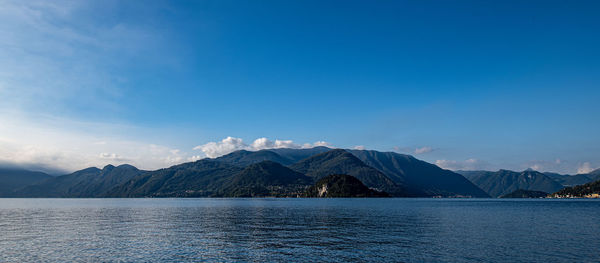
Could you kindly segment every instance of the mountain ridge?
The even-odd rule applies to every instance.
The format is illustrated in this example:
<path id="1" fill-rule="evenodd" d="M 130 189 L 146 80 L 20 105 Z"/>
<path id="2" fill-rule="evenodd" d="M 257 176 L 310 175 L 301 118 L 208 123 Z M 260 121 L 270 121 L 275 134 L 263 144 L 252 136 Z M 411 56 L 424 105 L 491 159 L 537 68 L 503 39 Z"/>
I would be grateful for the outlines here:
<path id="1" fill-rule="evenodd" d="M 325 147 L 316 147 L 303 149 L 280 148 L 255 151 L 240 150 L 215 158 L 206 158 L 193 162 L 184 163 L 152 171 L 142 171 L 130 165 L 106 166 L 101 169 L 93 167 L 84 169 L 43 182 L 34 183 L 19 190 L 20 197 L 208 197 L 231 196 L 294 196 L 320 179 L 333 174 L 345 174 L 355 177 L 368 187 L 386 192 L 399 197 L 430 197 L 434 196 L 453 197 L 490 197 L 486 193 L 461 175 L 407 155 L 389 152 L 336 149 Z M 279 185 L 275 176 L 290 176 L 297 179 L 302 178 L 298 183 L 287 182 Z M 254 190 L 242 191 L 241 188 L 251 189 L 243 184 L 255 185 Z"/>
<path id="2" fill-rule="evenodd" d="M 12 197 L 16 196 L 15 191 L 26 186 L 46 180 L 52 178 L 52 176 L 43 172 L 33 171 L 23 169 L 15 168 L 0 168 L 0 197 Z"/>
<path id="3" fill-rule="evenodd" d="M 290 166 L 291 169 L 298 171 L 308 176 L 313 178 L 317 181 L 331 174 L 345 174 L 355 177 L 368 187 L 387 192 L 395 196 L 410 196 L 411 194 L 406 188 L 390 179 L 390 178 L 378 170 L 367 165 L 349 152 L 343 149 L 334 149 L 329 151 L 314 155 Z"/>
<path id="4" fill-rule="evenodd" d="M 382 152 L 371 150 L 347 150 L 366 164 L 384 173 L 390 178 L 398 183 L 402 184 L 411 189 L 416 189 L 422 193 L 422 196 L 430 197 L 435 196 L 441 196 L 450 197 L 454 196 L 477 197 L 490 197 L 487 193 L 461 175 L 451 171 L 443 169 L 437 166 L 415 158 L 413 156 L 391 152 Z"/>
<path id="5" fill-rule="evenodd" d="M 485 191 L 492 197 L 497 197 L 508 194 L 519 189 L 525 190 L 538 191 L 549 193 L 555 192 L 563 188 L 564 186 L 546 175 L 542 173 L 532 170 L 526 170 L 521 172 L 517 172 L 503 169 L 501 169 L 496 172 L 486 171 L 460 171 L 464 176 Z"/>

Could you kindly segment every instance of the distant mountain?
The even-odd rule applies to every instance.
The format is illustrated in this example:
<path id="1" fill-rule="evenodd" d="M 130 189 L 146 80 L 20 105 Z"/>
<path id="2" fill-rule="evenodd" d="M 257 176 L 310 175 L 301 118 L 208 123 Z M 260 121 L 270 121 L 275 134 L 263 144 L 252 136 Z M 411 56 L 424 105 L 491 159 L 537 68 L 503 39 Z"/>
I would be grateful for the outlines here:
<path id="1" fill-rule="evenodd" d="M 500 170 L 496 172 L 486 171 L 460 171 L 463 175 L 489 194 L 491 197 L 497 197 L 508 194 L 519 189 L 541 191 L 549 193 L 555 192 L 563 188 L 561 184 L 546 175 L 536 171 L 530 170 L 521 172 L 517 172 L 506 170 Z"/>
<path id="2" fill-rule="evenodd" d="M 93 167 L 78 171 L 71 174 L 54 177 L 29 185 L 17 191 L 16 195 L 22 197 L 97 197 L 101 196 L 110 189 L 127 181 L 144 172 L 130 165 L 121 165 L 116 167 L 108 165 L 101 169 Z"/>
<path id="3" fill-rule="evenodd" d="M 297 196 L 303 194 L 307 187 L 313 183 L 313 179 L 275 162 L 269 161 L 264 161 L 249 166 L 226 182 L 220 192 L 222 196 L 231 197 L 245 197 L 268 196 Z"/>
<path id="4" fill-rule="evenodd" d="M 461 175 L 448 170 L 442 169 L 437 166 L 417 159 L 411 156 L 390 152 L 381 152 L 370 150 L 347 150 L 367 165 L 381 171 L 396 183 L 403 185 L 409 189 L 415 189 L 422 193 L 418 196 L 443 196 L 448 197 L 459 196 L 482 197 L 489 197 L 489 195 Z"/>
<path id="5" fill-rule="evenodd" d="M 587 176 L 589 175 L 587 174 L 565 175 L 556 173 L 546 172 L 544 174 L 562 185 L 566 187 L 584 184 L 595 180 Z"/>
<path id="6" fill-rule="evenodd" d="M 572 187 L 568 187 L 556 192 L 551 195 L 557 197 L 587 197 L 600 198 L 600 180 L 592 182 L 585 184 Z"/>
<path id="7" fill-rule="evenodd" d="M 540 191 L 536 191 L 519 189 L 517 190 L 508 194 L 500 196 L 499 198 L 542 198 L 547 197 L 548 193 Z"/>
<path id="8" fill-rule="evenodd" d="M 242 168 L 222 162 L 209 159 L 205 159 L 194 162 L 186 163 L 142 174 L 129 180 L 107 192 L 106 197 L 200 197 L 221 196 L 222 187 L 234 176 L 243 170 Z"/>
<path id="9" fill-rule="evenodd" d="M 306 197 L 390 197 L 387 193 L 374 190 L 367 187 L 361 181 L 354 177 L 349 175 L 344 175 L 334 174 L 325 177 L 317 181 L 315 185 L 309 188 L 306 193 Z"/>
<path id="10" fill-rule="evenodd" d="M 291 169 L 300 172 L 317 180 L 333 174 L 346 174 L 355 177 L 362 182 L 366 186 L 390 193 L 395 196 L 409 196 L 410 194 L 403 186 L 395 182 L 381 172 L 369 166 L 347 151 L 342 149 L 335 149 L 312 156 L 290 166 Z"/>
<path id="11" fill-rule="evenodd" d="M 584 174 L 588 177 L 594 181 L 596 181 L 600 180 L 600 169 L 597 169 L 587 174 Z"/>
<path id="12" fill-rule="evenodd" d="M 37 172 L 14 168 L 0 168 L 0 197 L 11 197 L 15 196 L 15 192 L 16 190 L 31 184 L 33 184 L 53 177 L 43 172 Z"/>

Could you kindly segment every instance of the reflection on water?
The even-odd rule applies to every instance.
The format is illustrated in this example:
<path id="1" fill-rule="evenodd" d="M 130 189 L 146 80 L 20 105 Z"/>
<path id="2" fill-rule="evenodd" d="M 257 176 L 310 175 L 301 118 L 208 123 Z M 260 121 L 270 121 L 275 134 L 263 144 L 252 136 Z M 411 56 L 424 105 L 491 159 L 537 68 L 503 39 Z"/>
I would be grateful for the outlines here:
<path id="1" fill-rule="evenodd" d="M 159 261 L 371 261 L 440 262 L 600 262 L 598 250 L 600 246 L 600 201 L 587 200 L 401 199 L 0 199 L 0 261 L 16 262 L 75 261 L 119 261 L 136 262 Z"/>

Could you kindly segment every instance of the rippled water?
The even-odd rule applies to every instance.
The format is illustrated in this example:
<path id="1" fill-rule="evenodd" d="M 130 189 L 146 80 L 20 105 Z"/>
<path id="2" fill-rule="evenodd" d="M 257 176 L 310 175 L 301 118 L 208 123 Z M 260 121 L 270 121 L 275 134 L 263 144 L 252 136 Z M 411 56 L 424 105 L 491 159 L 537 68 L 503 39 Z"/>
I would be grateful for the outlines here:
<path id="1" fill-rule="evenodd" d="M 0 199 L 0 262 L 103 261 L 145 262 L 152 261 L 322 261 L 345 262 L 349 261 L 424 262 L 600 262 L 600 202 L 596 200 L 508 200 L 486 199 Z"/>

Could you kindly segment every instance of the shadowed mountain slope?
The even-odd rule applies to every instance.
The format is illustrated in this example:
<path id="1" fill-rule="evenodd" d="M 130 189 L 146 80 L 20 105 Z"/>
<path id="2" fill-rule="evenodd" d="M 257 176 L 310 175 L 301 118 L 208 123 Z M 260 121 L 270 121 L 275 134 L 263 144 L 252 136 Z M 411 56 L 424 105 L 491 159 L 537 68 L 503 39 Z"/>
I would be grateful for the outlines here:
<path id="1" fill-rule="evenodd" d="M 70 174 L 50 178 L 45 180 L 25 187 L 17 191 L 16 194 L 23 197 L 97 197 L 101 196 L 110 189 L 125 182 L 134 177 L 139 175 L 144 172 L 130 165 L 121 165 L 116 167 L 108 165 L 101 169 L 93 167 L 85 169 Z"/>
<path id="2" fill-rule="evenodd" d="M 45 173 L 13 168 L 0 168 L 0 197 L 11 197 L 15 196 L 15 191 L 23 187 L 48 179 L 53 177 Z"/>
<path id="3" fill-rule="evenodd" d="M 213 160 L 241 167 L 246 167 L 246 166 L 264 161 L 271 161 L 279 163 L 284 165 L 288 165 L 294 163 L 294 161 L 282 156 L 275 152 L 271 150 L 250 151 L 244 150 L 239 150 L 228 154 L 214 159 Z"/>
<path id="4" fill-rule="evenodd" d="M 298 162 L 302 160 L 318 154 L 333 150 L 330 148 L 322 146 L 317 147 L 302 149 L 281 148 L 273 149 L 269 150 L 272 151 L 290 160 L 294 163 Z"/>
<path id="5" fill-rule="evenodd" d="M 106 195 L 110 197 L 192 197 L 219 196 L 221 188 L 229 179 L 242 170 L 242 168 L 214 160 L 206 159 L 177 165 L 167 168 L 145 173 L 130 180 L 110 190 Z"/>
<path id="6" fill-rule="evenodd" d="M 334 174 L 322 178 L 316 182 L 314 186 L 312 186 L 307 190 L 306 195 L 308 197 L 328 197 L 332 198 L 339 197 L 389 197 L 389 194 L 371 189 L 364 185 L 361 181 L 354 177 L 349 175 L 344 175 Z"/>
<path id="7" fill-rule="evenodd" d="M 290 165 L 308 157 L 331 150 L 330 148 L 320 146 L 320 147 L 301 149 L 283 148 L 271 149 L 255 151 L 239 150 L 214 159 L 216 161 L 222 162 L 241 167 L 246 167 L 246 166 L 264 161 L 271 161 L 279 163 L 283 165 Z"/>
<path id="8" fill-rule="evenodd" d="M 463 171 L 464 176 L 468 178 L 475 184 L 487 192 L 490 196 L 495 197 L 508 194 L 518 189 L 540 191 L 550 193 L 556 192 L 564 187 L 562 185 L 549 177 L 539 172 L 530 170 L 521 172 L 517 172 L 506 170 L 500 170 L 496 172 L 484 171 Z"/>
<path id="9" fill-rule="evenodd" d="M 423 193 L 422 196 L 460 196 L 483 197 L 490 197 L 487 193 L 472 183 L 461 175 L 448 170 L 442 169 L 437 166 L 417 159 L 411 156 L 390 152 L 381 152 L 370 150 L 347 150 L 366 164 L 382 172 L 397 183 L 401 184 L 410 189 L 416 189 Z"/>
<path id="10" fill-rule="evenodd" d="M 600 169 L 597 169 L 587 174 L 585 174 L 586 176 L 595 181 L 596 181 L 600 180 Z"/>
<path id="11" fill-rule="evenodd" d="M 350 175 L 360 180 L 366 186 L 388 192 L 392 195 L 397 196 L 409 196 L 415 194 L 392 180 L 381 172 L 367 165 L 350 153 L 342 149 L 336 149 L 312 156 L 290 166 L 292 169 L 305 174 L 318 180 L 324 177 L 334 174 L 345 174 Z"/>
<path id="12" fill-rule="evenodd" d="M 579 185 L 587 183 L 593 181 L 593 179 L 589 177 L 588 178 L 588 174 L 565 175 L 556 173 L 547 172 L 543 173 L 543 174 L 556 181 L 565 187 Z"/>
<path id="13" fill-rule="evenodd" d="M 269 196 L 296 196 L 302 194 L 308 186 L 312 185 L 313 179 L 304 175 L 292 170 L 278 163 L 270 161 L 266 161 L 255 164 L 249 166 L 226 182 L 221 191 L 221 196 L 240 197 Z"/>

